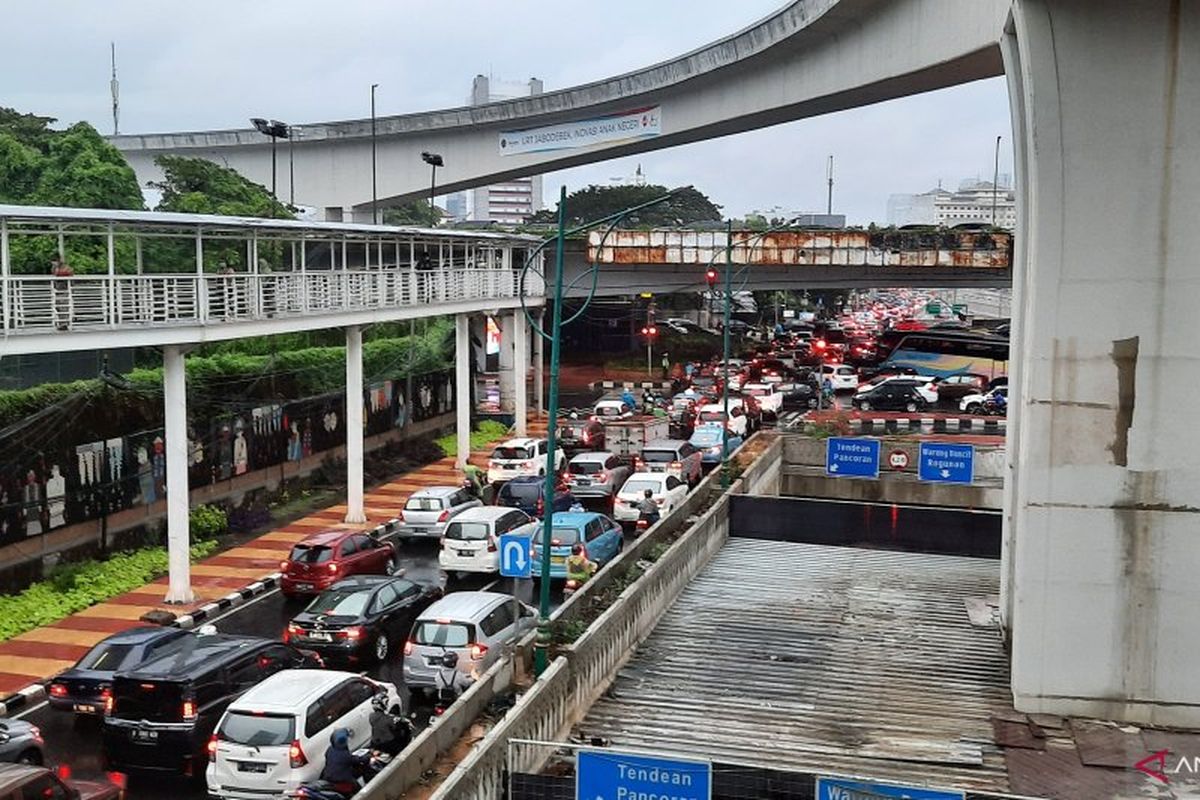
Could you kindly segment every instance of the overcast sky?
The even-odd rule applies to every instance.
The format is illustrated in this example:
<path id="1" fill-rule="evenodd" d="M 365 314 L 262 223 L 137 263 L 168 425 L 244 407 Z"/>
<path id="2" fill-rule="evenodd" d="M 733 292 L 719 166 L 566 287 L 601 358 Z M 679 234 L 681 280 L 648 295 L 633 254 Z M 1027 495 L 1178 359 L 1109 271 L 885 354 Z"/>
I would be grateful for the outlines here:
<path id="1" fill-rule="evenodd" d="M 112 131 L 109 89 L 109 41 L 115 41 L 121 89 L 121 132 L 128 133 L 243 127 L 252 115 L 300 123 L 369 116 L 369 85 L 377 82 L 378 114 L 404 113 L 465 104 L 474 74 L 489 74 L 499 80 L 543 79 L 547 91 L 613 75 L 672 57 L 748 25 L 779 7 L 781 0 L 610 0 L 604 3 L 568 0 L 554 2 L 466 0 L 322 0 L 207 0 L 185 4 L 155 0 L 11 0 L 5 4 L 3 45 L 0 49 L 0 104 L 59 118 L 64 123 L 87 120 L 105 134 Z M 1007 93 L 1001 78 L 716 140 L 550 174 L 544 180 L 546 199 L 553 200 L 560 184 L 572 189 L 632 174 L 639 162 L 650 181 L 667 185 L 693 184 L 735 216 L 753 209 L 824 210 L 825 162 L 832 153 L 836 164 L 834 208 L 855 223 L 884 220 L 888 193 L 926 191 L 940 180 L 953 189 L 963 178 L 991 178 L 995 137 L 1002 135 L 1001 172 L 1012 173 Z"/>

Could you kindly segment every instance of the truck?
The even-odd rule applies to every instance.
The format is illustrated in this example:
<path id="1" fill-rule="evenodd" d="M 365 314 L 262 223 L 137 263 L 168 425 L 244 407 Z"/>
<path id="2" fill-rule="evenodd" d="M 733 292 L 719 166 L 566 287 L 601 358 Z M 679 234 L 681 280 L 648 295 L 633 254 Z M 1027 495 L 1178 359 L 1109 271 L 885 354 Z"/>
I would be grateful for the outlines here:
<path id="1" fill-rule="evenodd" d="M 609 421 L 603 421 L 605 446 L 606 450 L 623 458 L 629 459 L 641 452 L 646 443 L 659 439 L 669 438 L 670 420 L 666 417 L 647 416 L 643 415 L 629 419 Z"/>

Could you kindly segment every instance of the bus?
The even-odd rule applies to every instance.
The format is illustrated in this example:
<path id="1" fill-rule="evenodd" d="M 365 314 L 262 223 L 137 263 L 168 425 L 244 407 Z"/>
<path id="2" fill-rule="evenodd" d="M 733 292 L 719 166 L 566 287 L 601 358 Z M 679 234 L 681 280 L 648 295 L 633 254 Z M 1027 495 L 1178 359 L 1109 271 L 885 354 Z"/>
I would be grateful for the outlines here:
<path id="1" fill-rule="evenodd" d="M 880 371 L 895 370 L 914 370 L 916 374 L 943 377 L 967 373 L 987 376 L 990 380 L 1008 375 L 1009 340 L 1005 337 L 972 331 L 928 330 L 909 334 L 902 337 L 880 365 Z"/>

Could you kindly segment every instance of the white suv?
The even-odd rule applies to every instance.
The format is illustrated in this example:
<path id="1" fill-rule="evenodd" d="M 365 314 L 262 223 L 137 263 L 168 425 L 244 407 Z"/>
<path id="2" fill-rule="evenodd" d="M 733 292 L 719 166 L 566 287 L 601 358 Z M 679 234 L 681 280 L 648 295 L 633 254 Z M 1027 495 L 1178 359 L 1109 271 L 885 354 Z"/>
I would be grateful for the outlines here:
<path id="1" fill-rule="evenodd" d="M 369 745 L 371 736 L 370 717 L 374 695 L 386 691 L 390 707 L 398 713 L 404 709 L 394 685 L 375 682 L 354 673 L 325 670 L 290 669 L 273 674 L 232 702 L 224 713 L 208 746 L 209 760 L 206 776 L 209 795 L 234 800 L 260 800 L 267 797 L 284 797 L 304 783 L 316 780 L 322 771 L 332 732 L 339 727 L 350 730 L 350 751 Z"/>
<path id="2" fill-rule="evenodd" d="M 782 409 L 783 395 L 778 389 L 778 385 L 773 383 L 747 383 L 742 388 L 742 393 L 756 398 L 764 415 L 775 419 Z"/>
<path id="3" fill-rule="evenodd" d="M 488 483 L 497 483 L 521 476 L 544 476 L 547 471 L 547 459 L 548 443 L 546 439 L 514 438 L 503 443 L 495 448 L 488 463 Z M 566 458 L 561 448 L 556 450 L 553 472 L 560 472 L 565 466 Z"/>

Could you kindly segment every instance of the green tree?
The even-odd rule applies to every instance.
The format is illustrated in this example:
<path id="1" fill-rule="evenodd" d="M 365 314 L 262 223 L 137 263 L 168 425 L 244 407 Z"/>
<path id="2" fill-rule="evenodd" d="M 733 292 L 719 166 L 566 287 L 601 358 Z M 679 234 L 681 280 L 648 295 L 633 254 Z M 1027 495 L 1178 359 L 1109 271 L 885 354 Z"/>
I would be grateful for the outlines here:
<path id="1" fill-rule="evenodd" d="M 632 186 L 597 186 L 593 185 L 569 194 L 566 201 L 567 223 L 572 226 L 595 220 L 652 200 L 668 192 L 666 187 L 654 185 Z M 626 225 L 640 227 L 655 227 L 685 225 L 700 222 L 718 222 L 722 219 L 721 207 L 715 204 L 704 194 L 692 187 L 686 187 L 669 200 L 639 212 L 626 220 Z M 558 213 L 556 209 L 542 211 L 532 217 L 531 222 L 556 222 Z"/>
<path id="2" fill-rule="evenodd" d="M 174 156 L 160 156 L 154 159 L 163 172 L 164 180 L 148 184 L 162 192 L 162 198 L 155 210 L 162 211 L 270 218 L 294 218 L 293 210 L 273 197 L 267 188 L 249 180 L 234 170 L 203 159 Z"/>
<path id="3" fill-rule="evenodd" d="M 23 204 L 28 202 L 36 186 L 41 172 L 43 157 L 38 150 L 25 144 L 10 132 L 0 132 L 0 202 L 14 204 Z"/>
<path id="4" fill-rule="evenodd" d="M 31 114 L 23 114 L 13 109 L 5 107 L 0 107 L 0 133 L 8 134 L 23 144 L 38 151 L 43 155 L 48 153 L 51 140 L 57 133 L 48 127 L 57 119 Z"/>
<path id="5" fill-rule="evenodd" d="M 49 151 L 31 199 L 34 204 L 95 208 L 144 209 L 143 198 L 134 173 L 120 152 L 105 140 L 89 124 L 81 122 L 74 125 L 66 131 L 53 136 L 49 143 Z"/>
<path id="6" fill-rule="evenodd" d="M 415 200 L 401 205 L 383 209 L 382 222 L 389 225 L 413 225 L 423 227 L 435 227 L 440 220 L 441 212 L 424 200 Z"/>

